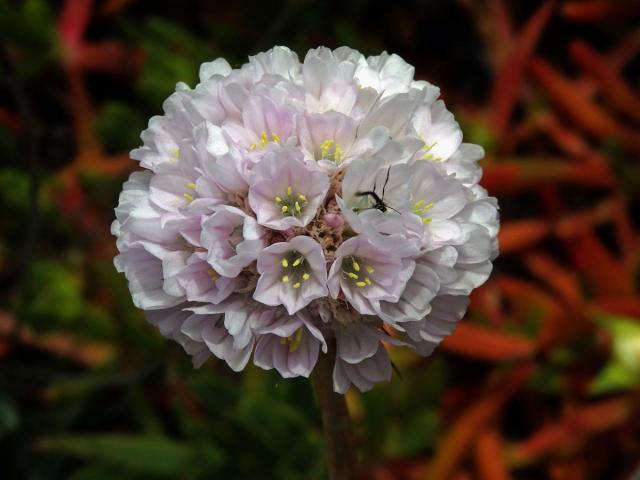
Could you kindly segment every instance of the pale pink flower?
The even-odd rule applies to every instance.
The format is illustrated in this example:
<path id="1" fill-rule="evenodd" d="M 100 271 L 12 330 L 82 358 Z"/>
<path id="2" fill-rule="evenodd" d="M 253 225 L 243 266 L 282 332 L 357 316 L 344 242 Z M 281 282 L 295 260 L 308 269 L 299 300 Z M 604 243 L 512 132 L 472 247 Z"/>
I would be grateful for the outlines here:
<path id="1" fill-rule="evenodd" d="M 480 146 L 463 143 L 460 127 L 439 97 L 439 89 L 425 81 L 414 81 L 414 68 L 397 55 L 365 56 L 347 46 L 333 50 L 323 47 L 309 51 L 303 61 L 287 47 L 277 47 L 249 58 L 249 62 L 234 70 L 224 58 L 201 65 L 198 84 L 193 89 L 180 82 L 163 106 L 164 115 L 153 117 L 141 136 L 143 145 L 130 153 L 144 171 L 133 173 L 123 187 L 112 228 L 119 252 L 114 264 L 127 278 L 133 301 L 163 335 L 180 343 L 198 367 L 213 355 L 239 372 L 252 360 L 260 368 L 277 370 L 282 377 L 309 376 L 330 343 L 335 344 L 334 389 L 343 394 L 352 384 L 364 391 L 393 376 L 387 346 L 407 346 L 427 356 L 446 335 L 450 335 L 466 311 L 471 291 L 486 281 L 497 253 L 498 205 L 478 183 L 483 173 L 477 163 L 485 154 Z"/>

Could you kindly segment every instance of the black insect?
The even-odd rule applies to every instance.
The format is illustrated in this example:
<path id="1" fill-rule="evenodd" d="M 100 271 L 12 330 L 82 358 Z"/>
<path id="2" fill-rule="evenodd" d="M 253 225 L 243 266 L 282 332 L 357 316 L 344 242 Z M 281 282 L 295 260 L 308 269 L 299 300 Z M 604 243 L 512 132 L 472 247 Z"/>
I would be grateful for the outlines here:
<path id="1" fill-rule="evenodd" d="M 357 192 L 354 194 L 359 197 L 368 196 L 373 197 L 374 203 L 371 207 L 362 210 L 372 209 L 376 209 L 382 212 L 387 212 L 388 208 L 400 214 L 397 210 L 390 206 L 386 204 L 384 200 L 385 190 L 389 179 L 391 166 L 389 167 L 383 187 L 382 196 L 380 196 L 375 192 L 376 188 L 375 183 L 374 184 L 373 190 L 369 191 Z"/>

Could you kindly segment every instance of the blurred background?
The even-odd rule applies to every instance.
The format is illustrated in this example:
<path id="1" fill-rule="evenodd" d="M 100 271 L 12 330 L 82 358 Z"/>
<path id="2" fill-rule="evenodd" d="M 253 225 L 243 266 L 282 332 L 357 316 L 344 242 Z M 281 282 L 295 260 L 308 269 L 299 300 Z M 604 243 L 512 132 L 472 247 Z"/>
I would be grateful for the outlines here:
<path id="1" fill-rule="evenodd" d="M 287 0 L 230 2 L 114 0 L 0 1 L 0 478 L 11 480 L 194 479 L 325 479 L 321 421 L 307 380 L 282 380 L 275 374 L 250 367 L 240 376 L 214 360 L 195 371 L 180 347 L 159 337 L 133 306 L 124 280 L 111 265 L 116 245 L 108 230 L 122 182 L 137 166 L 126 153 L 140 143 L 139 135 L 179 80 L 194 86 L 200 62 L 222 56 L 238 67 L 251 55 L 279 43 L 289 46 L 302 57 L 310 47 L 347 45 L 368 54 L 394 51 L 416 67 L 416 77 L 436 83 L 465 131 L 465 140 L 485 146 L 483 185 L 500 200 L 502 220 L 501 253 L 490 281 L 474 293 L 470 311 L 458 330 L 427 360 L 400 349 L 391 353 L 400 375 L 369 393 L 349 392 L 348 399 L 366 480 L 640 479 L 640 215 L 640 1 L 563 1 L 451 0 L 382 2 Z"/>

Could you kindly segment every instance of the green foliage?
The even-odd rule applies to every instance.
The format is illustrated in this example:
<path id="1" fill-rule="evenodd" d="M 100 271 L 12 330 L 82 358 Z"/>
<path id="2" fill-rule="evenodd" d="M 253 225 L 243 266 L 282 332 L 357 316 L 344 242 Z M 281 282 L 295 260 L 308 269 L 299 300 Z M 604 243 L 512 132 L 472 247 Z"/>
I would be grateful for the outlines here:
<path id="1" fill-rule="evenodd" d="M 68 455 L 121 467 L 126 470 L 170 478 L 197 478 L 194 473 L 204 470 L 211 471 L 222 463 L 222 453 L 214 445 L 199 445 L 182 442 L 177 442 L 161 436 L 112 435 L 62 436 L 40 438 L 36 442 L 36 448 L 41 451 L 61 453 Z"/>
<path id="2" fill-rule="evenodd" d="M 140 133 L 145 127 L 145 119 L 140 111 L 129 105 L 123 102 L 110 101 L 104 104 L 99 112 L 96 124 L 96 130 L 103 144 L 107 151 L 121 153 L 119 152 L 128 151 L 140 144 Z M 125 129 L 121 128 L 124 124 L 128 127 Z"/>
<path id="3" fill-rule="evenodd" d="M 0 171 L 0 201 L 5 207 L 11 211 L 20 212 L 24 213 L 28 206 L 29 200 L 29 179 L 26 174 L 18 170 L 11 168 L 2 168 Z"/>
<path id="4" fill-rule="evenodd" d="M 599 394 L 622 390 L 637 389 L 640 385 L 640 325 L 636 319 L 623 317 L 603 316 L 600 321 L 601 325 L 610 333 L 611 339 L 613 356 L 593 381 L 590 387 L 591 393 Z"/>
<path id="5" fill-rule="evenodd" d="M 53 260 L 43 260 L 34 263 L 31 267 L 22 316 L 40 329 L 47 330 L 58 328 L 70 328 L 78 319 L 82 311 L 83 300 L 79 277 L 64 264 Z"/>
<path id="6" fill-rule="evenodd" d="M 196 83 L 200 64 L 215 57 L 215 51 L 203 41 L 175 23 L 158 17 L 147 20 L 140 30 L 137 26 L 127 25 L 128 34 L 143 46 L 146 55 L 146 59 L 138 85 L 140 93 L 155 108 L 160 105 L 175 88 L 177 82 L 180 81 L 192 86 Z"/>
<path id="7" fill-rule="evenodd" d="M 55 23 L 50 3 L 43 0 L 26 0 L 17 4 L 8 0 L 0 0 L 0 29 L 3 39 L 14 47 L 19 49 L 20 61 L 17 65 L 18 74 L 23 77 L 31 77 L 57 57 L 58 47 L 55 31 Z"/>

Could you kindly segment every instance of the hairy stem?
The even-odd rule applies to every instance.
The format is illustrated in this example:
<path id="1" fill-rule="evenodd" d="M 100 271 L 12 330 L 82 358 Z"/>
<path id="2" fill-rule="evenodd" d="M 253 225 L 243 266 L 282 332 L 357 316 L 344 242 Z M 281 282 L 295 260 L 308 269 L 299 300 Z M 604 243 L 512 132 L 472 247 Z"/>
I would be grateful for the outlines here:
<path id="1" fill-rule="evenodd" d="M 356 453 L 350 420 L 344 396 L 333 392 L 332 370 L 335 360 L 335 346 L 330 344 L 328 354 L 320 354 L 318 361 L 312 374 L 312 382 L 321 413 L 326 450 L 326 456 L 330 480 L 355 480 L 357 467 Z"/>

